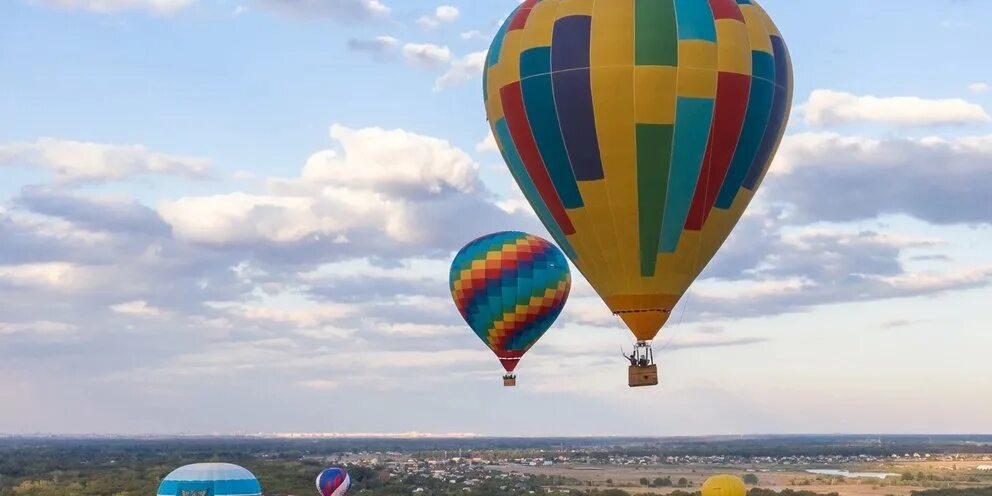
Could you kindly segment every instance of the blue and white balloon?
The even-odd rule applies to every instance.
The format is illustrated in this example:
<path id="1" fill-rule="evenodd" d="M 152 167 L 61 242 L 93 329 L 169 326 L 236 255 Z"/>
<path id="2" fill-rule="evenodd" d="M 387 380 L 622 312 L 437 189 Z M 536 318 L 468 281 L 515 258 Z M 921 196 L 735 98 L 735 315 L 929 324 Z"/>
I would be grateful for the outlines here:
<path id="1" fill-rule="evenodd" d="M 184 466 L 173 471 L 161 483 L 157 492 L 157 496 L 262 496 L 262 491 L 260 484 L 254 475 L 246 469 L 236 465 L 224 463 L 203 463 Z"/>

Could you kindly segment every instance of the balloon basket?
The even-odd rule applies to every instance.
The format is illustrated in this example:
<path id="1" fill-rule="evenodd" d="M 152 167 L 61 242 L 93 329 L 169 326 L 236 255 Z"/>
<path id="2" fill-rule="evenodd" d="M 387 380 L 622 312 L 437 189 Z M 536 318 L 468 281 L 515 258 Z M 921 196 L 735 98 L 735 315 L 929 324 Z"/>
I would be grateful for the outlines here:
<path id="1" fill-rule="evenodd" d="M 657 364 L 647 365 L 648 366 L 635 365 L 629 366 L 629 386 L 633 388 L 636 387 L 657 386 L 659 383 L 658 368 Z"/>
<path id="2" fill-rule="evenodd" d="M 511 374 L 508 374 L 503 376 L 503 383 L 504 387 L 515 387 L 516 385 L 516 376 Z"/>

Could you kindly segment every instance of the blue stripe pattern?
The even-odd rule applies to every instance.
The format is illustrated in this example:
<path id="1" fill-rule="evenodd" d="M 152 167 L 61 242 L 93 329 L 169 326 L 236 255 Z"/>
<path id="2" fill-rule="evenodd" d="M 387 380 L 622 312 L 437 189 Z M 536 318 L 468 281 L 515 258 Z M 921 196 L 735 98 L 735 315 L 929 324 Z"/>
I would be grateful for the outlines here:
<path id="1" fill-rule="evenodd" d="M 699 177 L 701 168 L 708 142 L 715 103 L 713 99 L 681 97 L 677 100 L 676 112 L 676 120 L 673 155 L 659 249 L 660 253 L 674 253 L 677 248 L 688 214 Z"/>
<path id="2" fill-rule="evenodd" d="M 679 40 L 702 40 L 717 43 L 717 35 L 712 11 L 707 1 L 697 0 L 675 0 L 675 6 Z"/>
<path id="3" fill-rule="evenodd" d="M 534 53 L 526 58 L 521 55 L 521 70 L 525 69 L 538 72 L 521 80 L 522 95 L 527 115 L 535 141 L 553 184 L 563 205 L 568 210 L 582 207 L 583 203 L 564 142 L 555 103 L 555 97 L 551 74 L 541 64 L 546 61 L 550 64 L 550 48 L 534 48 L 523 53 Z"/>
<path id="4" fill-rule="evenodd" d="M 558 20 L 554 25 L 552 61 L 554 94 L 555 101 L 565 103 L 557 106 L 559 114 L 561 130 L 575 179 L 579 181 L 591 181 L 603 179 L 604 174 L 595 121 L 590 68 L 591 16 L 569 16 Z"/>
<path id="5" fill-rule="evenodd" d="M 730 209 L 749 171 L 757 156 L 771 116 L 773 99 L 775 94 L 774 79 L 774 61 L 772 55 L 761 51 L 753 51 L 752 56 L 755 75 L 752 79 L 748 106 L 737 149 L 714 207 L 725 210 Z"/>
<path id="6" fill-rule="evenodd" d="M 501 118 L 493 126 L 496 131 L 495 136 L 502 150 L 509 169 L 523 193 L 541 221 L 548 228 L 549 232 L 559 246 L 572 261 L 577 260 L 577 255 L 564 233 L 555 221 L 548 208 L 536 188 L 526 169 L 513 141 L 505 118 Z"/>
<path id="7" fill-rule="evenodd" d="M 775 66 L 775 89 L 769 121 L 757 154 L 743 183 L 743 187 L 749 190 L 755 190 L 757 183 L 762 176 L 766 167 L 770 166 L 772 154 L 779 143 L 779 137 L 788 119 L 787 110 L 789 106 L 791 73 L 788 50 L 782 38 L 773 35 L 771 39 L 773 47 Z"/>

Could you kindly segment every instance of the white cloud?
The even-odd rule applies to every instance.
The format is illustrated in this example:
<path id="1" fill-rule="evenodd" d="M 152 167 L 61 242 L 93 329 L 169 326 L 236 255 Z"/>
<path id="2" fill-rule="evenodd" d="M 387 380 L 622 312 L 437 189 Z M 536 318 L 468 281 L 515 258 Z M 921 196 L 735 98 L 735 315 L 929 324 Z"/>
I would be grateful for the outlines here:
<path id="1" fill-rule="evenodd" d="M 23 334 L 51 336 L 57 336 L 75 333 L 79 329 L 74 325 L 62 322 L 42 321 L 34 321 L 30 322 L 12 323 L 4 322 L 0 322 L 0 336 L 6 335 Z"/>
<path id="2" fill-rule="evenodd" d="M 383 61 L 389 60 L 395 57 L 398 51 L 400 41 L 396 38 L 384 35 L 369 39 L 352 39 L 348 40 L 347 45 L 350 50 L 368 53 L 372 55 L 376 60 Z"/>
<path id="3" fill-rule="evenodd" d="M 354 314 L 355 308 L 349 305 L 337 304 L 311 305 L 293 308 L 283 308 L 272 306 L 249 305 L 235 302 L 210 302 L 206 306 L 224 311 L 230 315 L 248 321 L 257 321 L 294 326 L 303 330 L 312 331 L 316 328 L 337 322 Z"/>
<path id="4" fill-rule="evenodd" d="M 172 226 L 177 235 L 185 239 L 207 243 L 235 243 L 261 239 L 277 242 L 291 242 L 322 233 L 333 233 L 345 229 L 344 222 L 320 216 L 315 210 L 316 200 L 312 198 L 300 197 L 253 195 L 244 192 L 202 197 L 189 197 L 163 202 L 158 209 L 164 220 Z"/>
<path id="5" fill-rule="evenodd" d="M 414 219 L 411 202 L 457 193 L 472 194 L 479 186 L 476 165 L 469 156 L 446 141 L 398 130 L 386 130 L 378 128 L 353 129 L 334 124 L 331 129 L 331 137 L 341 144 L 343 153 L 327 150 L 315 153 L 304 167 L 301 180 L 274 182 L 278 194 L 260 195 L 237 193 L 200 197 L 189 197 L 165 202 L 158 208 L 161 214 L 180 237 L 201 242 L 219 244 L 266 240 L 279 243 L 290 243 L 304 240 L 337 239 L 347 245 L 352 229 L 379 229 L 393 241 L 416 242 L 421 235 L 412 227 L 419 224 Z"/>
<path id="6" fill-rule="evenodd" d="M 804 113 L 806 122 L 811 125 L 822 126 L 859 122 L 888 124 L 906 126 L 922 126 L 981 123 L 992 122 L 992 117 L 979 105 L 960 99 L 927 99 L 915 97 L 888 97 L 860 96 L 849 93 L 827 90 L 814 90 L 800 111 Z"/>
<path id="7" fill-rule="evenodd" d="M 456 7 L 448 5 L 442 5 L 436 8 L 435 17 L 440 20 L 444 22 L 452 22 L 458 19 L 460 15 L 459 11 Z"/>
<path id="8" fill-rule="evenodd" d="M 402 323 L 385 325 L 382 330 L 387 334 L 408 337 L 426 337 L 449 336 L 462 336 L 466 330 L 464 325 L 444 325 L 424 324 Z"/>
<path id="9" fill-rule="evenodd" d="M 944 29 L 959 29 L 973 27 L 972 23 L 964 21 L 957 20 L 953 20 L 945 19 L 940 22 L 939 26 Z"/>
<path id="10" fill-rule="evenodd" d="M 314 391 L 329 391 L 338 389 L 340 386 L 339 382 L 331 380 L 308 380 L 297 383 L 302 387 Z"/>
<path id="11" fill-rule="evenodd" d="M 932 272 L 922 273 L 910 273 L 887 277 L 878 277 L 879 281 L 901 291 L 922 293 L 927 294 L 950 290 L 964 286 L 983 286 L 992 282 L 992 268 L 978 268 L 948 273 L 936 273 Z"/>
<path id="12" fill-rule="evenodd" d="M 456 21 L 460 16 L 460 12 L 456 7 L 449 5 L 442 5 L 437 7 L 432 15 L 426 15 L 421 17 L 416 21 L 419 26 L 430 29 L 436 28 L 444 23 L 450 23 Z"/>
<path id="13" fill-rule="evenodd" d="M 166 313 L 162 310 L 150 305 L 145 301 L 141 300 L 137 300 L 113 305 L 110 307 L 113 312 L 123 315 L 147 318 L 155 318 L 162 317 Z"/>
<path id="14" fill-rule="evenodd" d="M 79 182 L 117 180 L 144 174 L 175 175 L 190 177 L 202 177 L 209 173 L 211 166 L 210 160 L 154 152 L 141 145 L 115 145 L 41 138 L 34 142 L 19 142 L 0 145 L 0 166 L 26 166 L 42 168 L 53 172 L 57 182 Z"/>
<path id="15" fill-rule="evenodd" d="M 387 17 L 391 11 L 390 7 L 379 0 L 258 0 L 264 5 L 278 11 L 303 18 L 310 18 L 318 16 L 348 21 L 367 21 Z"/>
<path id="16" fill-rule="evenodd" d="M 969 85 L 968 88 L 970 92 L 978 94 L 981 93 L 985 93 L 991 90 L 992 86 L 984 82 L 977 82 Z"/>
<path id="17" fill-rule="evenodd" d="M 491 132 L 486 135 L 486 137 L 476 145 L 476 151 L 481 152 L 498 152 L 499 150 L 498 145 L 493 134 Z"/>
<path id="18" fill-rule="evenodd" d="M 408 62 L 414 65 L 426 68 L 437 68 L 442 66 L 451 60 L 451 52 L 448 47 L 427 43 L 422 44 L 408 43 L 402 49 L 404 56 Z"/>
<path id="19" fill-rule="evenodd" d="M 405 191 L 416 190 L 437 194 L 446 189 L 452 189 L 464 192 L 473 192 L 478 186 L 477 167 L 469 155 L 444 140 L 420 135 L 401 130 L 387 130 L 380 128 L 352 129 L 336 124 L 331 127 L 330 137 L 341 144 L 345 155 L 339 156 L 334 150 L 315 153 L 307 162 L 302 175 L 305 180 L 318 183 L 390 191 L 401 190 Z"/>
<path id="20" fill-rule="evenodd" d="M 478 30 L 468 30 L 470 31 L 465 31 L 460 34 L 460 38 L 464 40 L 479 39 L 483 39 L 483 33 Z"/>
<path id="21" fill-rule="evenodd" d="M 446 73 L 437 80 L 435 86 L 435 91 L 440 91 L 446 88 L 466 83 L 474 79 L 481 77 L 485 64 L 487 52 L 484 50 L 470 53 L 453 61 Z"/>
<path id="22" fill-rule="evenodd" d="M 95 274 L 86 268 L 74 264 L 63 262 L 41 263 L 0 266 L 0 280 L 5 281 L 13 285 L 32 288 L 38 288 L 61 291 L 70 291 L 88 287 L 95 283 Z"/>
<path id="23" fill-rule="evenodd" d="M 169 14 L 177 12 L 193 4 L 197 0 L 33 0 L 37 3 L 58 8 L 69 9 L 87 10 L 99 13 L 111 13 L 129 10 L 144 10 L 159 14 Z"/>
<path id="24" fill-rule="evenodd" d="M 269 179 L 266 194 L 233 193 L 180 198 L 163 202 L 157 210 L 180 239 L 216 245 L 246 245 L 259 242 L 280 244 L 286 250 L 290 245 L 336 247 L 327 253 L 368 256 L 373 253 L 390 253 L 416 256 L 418 250 L 462 242 L 461 236 L 482 234 L 479 218 L 487 218 L 497 226 L 505 226 L 509 216 L 497 208 L 478 179 L 478 166 L 467 153 L 442 140 L 405 131 L 376 128 L 354 129 L 334 124 L 330 133 L 340 146 L 340 150 L 323 150 L 310 157 L 299 179 Z M 471 208 L 477 218 L 473 220 L 461 214 Z"/>

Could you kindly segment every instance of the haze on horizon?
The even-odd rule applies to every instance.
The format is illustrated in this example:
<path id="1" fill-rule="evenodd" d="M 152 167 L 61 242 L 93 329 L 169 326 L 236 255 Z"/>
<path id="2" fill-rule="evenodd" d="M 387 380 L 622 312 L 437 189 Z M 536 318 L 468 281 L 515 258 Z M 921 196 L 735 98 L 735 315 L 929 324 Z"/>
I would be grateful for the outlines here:
<path id="1" fill-rule="evenodd" d="M 447 294 L 448 263 L 457 249 L 479 235 L 511 228 L 548 236 L 512 182 L 486 126 L 479 77 L 490 37 L 517 0 L 327 0 L 9 0 L 0 8 L 0 141 L 0 398 L 0 434 L 105 434 L 281 432 L 459 432 L 490 436 L 676 436 L 758 433 L 988 433 L 992 407 L 992 333 L 987 332 L 992 279 L 992 75 L 984 48 L 992 45 L 992 3 L 971 1 L 903 2 L 897 10 L 881 3 L 846 0 L 812 4 L 764 0 L 790 45 L 796 72 L 795 109 L 785 141 L 755 204 L 656 343 L 663 386 L 650 390 L 629 390 L 619 349 L 632 343 L 579 273 L 563 317 L 521 364 L 518 390 L 503 390 L 499 365 L 464 325 Z"/>

